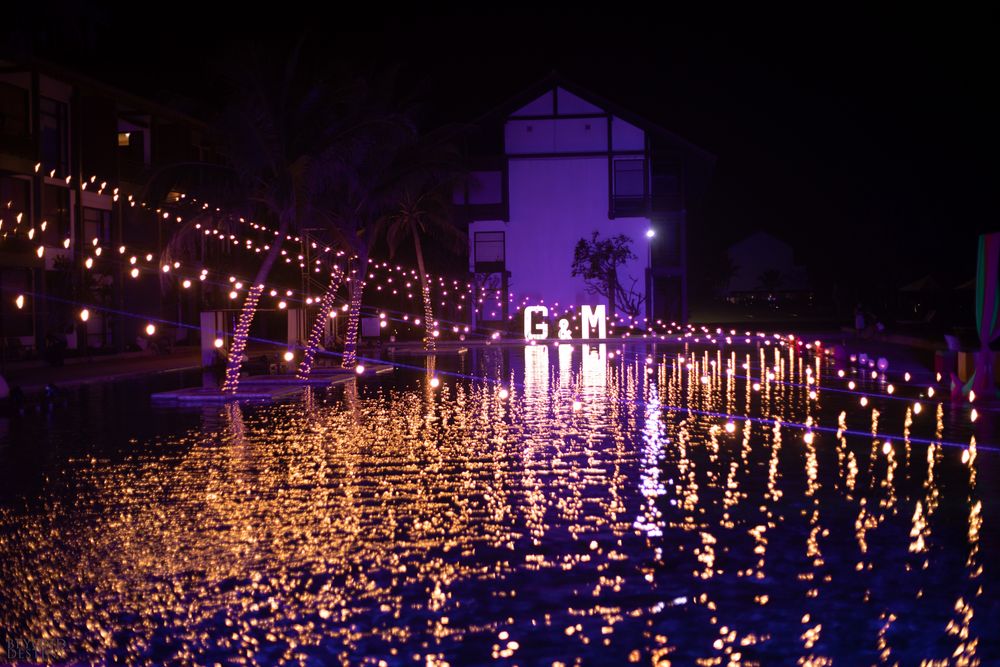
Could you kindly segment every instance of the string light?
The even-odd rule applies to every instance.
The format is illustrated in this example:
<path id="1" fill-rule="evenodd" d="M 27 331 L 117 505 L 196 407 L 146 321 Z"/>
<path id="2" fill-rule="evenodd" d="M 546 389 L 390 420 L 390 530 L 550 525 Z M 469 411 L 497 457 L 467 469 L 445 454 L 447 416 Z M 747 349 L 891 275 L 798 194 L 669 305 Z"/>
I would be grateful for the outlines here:
<path id="1" fill-rule="evenodd" d="M 326 318 L 323 313 L 328 313 L 331 319 L 336 318 L 336 312 L 333 307 L 336 293 L 341 283 L 343 275 L 339 268 L 335 268 L 325 293 L 319 303 L 319 311 L 314 321 L 303 357 L 297 372 L 297 378 L 306 379 L 310 376 L 315 353 L 321 343 L 321 339 L 326 326 Z"/>
<path id="2" fill-rule="evenodd" d="M 428 298 L 424 299 L 425 310 L 423 320 L 423 324 L 425 328 L 425 337 L 431 342 L 441 336 L 441 330 L 430 311 L 429 306 L 433 299 L 432 289 L 437 289 L 442 296 L 450 296 L 450 290 L 459 291 L 463 288 L 472 292 L 478 291 L 481 301 L 483 296 L 490 293 L 500 296 L 499 290 L 491 290 L 485 286 L 481 286 L 457 280 L 449 280 L 441 276 L 426 274 L 427 281 L 421 286 L 421 292 Z M 403 269 L 400 265 L 391 266 L 386 262 L 376 262 L 369 259 L 367 263 L 370 270 L 366 273 L 374 277 L 383 274 L 385 286 L 394 285 L 394 280 L 405 283 L 407 288 L 411 288 L 413 282 L 418 276 L 417 272 Z M 616 324 L 626 328 L 630 331 L 624 333 L 626 338 L 634 332 L 638 334 L 646 329 L 642 336 L 653 335 L 663 336 L 672 330 L 662 322 L 658 320 L 656 324 L 663 328 L 658 331 L 647 319 L 619 314 L 613 319 L 611 326 L 612 330 Z M 204 229 L 200 221 L 194 227 L 221 240 L 239 241 L 235 235 L 222 233 L 217 229 Z M 239 224 L 246 224 L 258 232 L 271 234 L 275 237 L 279 237 L 279 233 L 264 226 L 239 218 Z M 259 253 L 261 248 L 268 249 L 268 244 L 262 245 L 250 238 L 245 238 L 242 243 L 237 243 L 236 247 L 252 246 L 255 252 Z M 469 294 L 454 295 L 459 298 L 452 304 L 457 310 L 461 310 L 463 305 L 460 301 L 467 300 L 475 305 L 475 293 Z M 354 345 L 357 339 L 357 322 L 353 331 L 349 325 L 348 340 Z M 518 308 L 517 304 L 518 298 L 515 294 L 509 292 L 507 298 L 508 302 L 515 306 L 515 314 Z M 281 243 L 288 241 L 298 242 L 300 238 L 285 234 L 284 238 L 278 238 L 276 242 Z M 128 200 L 132 206 L 138 205 L 144 208 L 148 208 L 148 203 L 135 201 L 133 197 L 129 195 Z M 166 262 L 160 262 L 164 274 L 171 271 L 171 264 Z M 501 334 L 498 330 L 488 334 L 491 340 L 498 340 Z M 165 219 L 172 218 L 167 212 L 157 209 L 157 213 Z M 566 306 L 564 311 L 555 310 L 557 315 L 573 310 L 572 306 Z M 147 253 L 145 257 L 147 262 L 153 262 L 154 253 Z M 522 305 L 529 302 L 530 297 L 524 296 L 519 298 Z M 202 269 L 198 279 L 205 281 L 206 269 Z M 687 331 L 683 333 L 684 337 L 690 337 L 694 329 L 689 327 Z M 180 262 L 174 260 L 172 267 L 179 270 L 182 266 Z M 190 280 L 185 278 L 181 284 L 186 288 L 190 286 Z M 127 250 L 126 246 L 119 246 L 119 253 L 124 255 Z M 459 326 L 451 326 L 451 330 L 453 334 L 459 333 Z M 133 269 L 130 273 L 133 278 L 138 277 L 138 269 Z M 422 318 L 415 318 L 413 322 L 415 326 L 420 326 Z M 341 249 L 335 253 L 339 258 L 345 255 Z M 181 221 L 184 217 L 175 214 L 174 219 Z M 477 314 L 478 309 L 473 306 L 471 310 L 473 315 Z M 331 253 L 333 249 L 326 247 L 323 252 Z M 136 258 L 133 254 L 130 263 L 136 264 Z M 91 176 L 90 183 L 96 184 L 96 178 Z M 362 290 L 367 281 L 359 281 Z M 343 304 L 345 313 L 349 308 L 349 304 Z M 360 313 L 360 302 L 354 312 Z M 205 203 L 201 206 L 207 210 L 209 204 Z M 65 245 L 69 248 L 69 239 L 65 239 Z M 291 296 L 293 291 L 287 290 L 286 295 Z M 466 325 L 461 331 L 469 332 Z M 106 186 L 106 182 L 102 182 L 101 190 Z M 327 312 L 335 316 L 332 308 Z M 679 341 L 681 331 L 672 331 L 678 334 Z M 769 374 L 769 380 L 773 379 L 773 374 Z M 407 314 L 403 321 L 409 321 Z M 39 252 L 44 252 L 44 248 L 39 248 Z M 119 189 L 115 188 L 116 197 Z M 675 322 L 670 325 L 676 328 Z M 510 314 L 509 320 L 515 316 Z M 702 327 L 703 333 L 708 331 Z M 396 279 L 391 275 L 396 273 Z M 100 247 L 95 249 L 99 253 Z M 313 248 L 317 247 L 314 241 Z M 735 331 L 730 332 L 735 336 Z M 770 345 L 770 340 L 765 343 Z M 698 341 L 698 337 L 693 340 Z"/>
<path id="3" fill-rule="evenodd" d="M 223 384 L 222 391 L 229 393 L 235 393 L 238 387 L 240 371 L 243 353 L 245 349 L 250 327 L 260 296 L 264 289 L 264 284 L 258 284 L 250 287 L 234 333 L 226 369 L 226 374 Z"/>

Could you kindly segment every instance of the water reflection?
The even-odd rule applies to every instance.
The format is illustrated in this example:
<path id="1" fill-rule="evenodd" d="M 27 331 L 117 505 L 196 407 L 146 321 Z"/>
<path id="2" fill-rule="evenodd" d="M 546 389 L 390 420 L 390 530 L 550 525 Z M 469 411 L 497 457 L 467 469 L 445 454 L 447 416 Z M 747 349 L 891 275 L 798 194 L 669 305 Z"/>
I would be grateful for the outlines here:
<path id="1" fill-rule="evenodd" d="M 998 658 L 997 633 L 983 630 L 997 619 L 996 544 L 983 540 L 997 506 L 996 492 L 984 493 L 977 481 L 998 478 L 997 455 L 971 441 L 966 449 L 946 445 L 944 404 L 918 415 L 910 403 L 874 395 L 863 409 L 826 357 L 776 344 L 745 348 L 539 345 L 481 351 L 465 359 L 426 356 L 424 372 L 400 372 L 376 385 L 357 381 L 278 406 L 206 408 L 201 426 L 118 455 L 73 455 L 58 461 L 39 492 L 0 507 L 0 624 L 10 636 L 34 641 L 65 639 L 57 660 L 141 664 L 565 664 L 855 664 L 888 663 L 985 664 Z M 0 644 L 0 659 L 21 660 Z"/>

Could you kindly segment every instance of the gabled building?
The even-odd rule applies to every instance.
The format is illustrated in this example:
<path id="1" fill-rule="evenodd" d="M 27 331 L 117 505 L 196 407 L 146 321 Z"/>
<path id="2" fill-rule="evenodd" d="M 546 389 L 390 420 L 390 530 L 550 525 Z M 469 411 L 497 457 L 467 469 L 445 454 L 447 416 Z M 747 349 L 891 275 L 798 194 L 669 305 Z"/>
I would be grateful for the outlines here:
<path id="1" fill-rule="evenodd" d="M 729 246 L 727 253 L 733 273 L 726 289 L 726 298 L 733 303 L 747 303 L 795 299 L 805 301 L 812 300 L 807 269 L 795 263 L 793 248 L 789 243 L 764 231 L 758 231 Z"/>
<path id="2" fill-rule="evenodd" d="M 715 158 L 703 149 L 554 74 L 477 122 L 477 133 L 469 141 L 471 175 L 454 197 L 462 218 L 468 223 L 470 270 L 477 286 L 477 325 L 509 319 L 521 306 L 543 304 L 559 308 L 600 303 L 603 298 L 589 293 L 583 278 L 570 275 L 576 243 L 598 231 L 602 239 L 623 233 L 630 239 L 633 257 L 620 272 L 620 281 L 641 303 L 640 316 L 668 321 L 687 319 L 687 277 L 686 246 L 688 202 L 702 193 Z"/>

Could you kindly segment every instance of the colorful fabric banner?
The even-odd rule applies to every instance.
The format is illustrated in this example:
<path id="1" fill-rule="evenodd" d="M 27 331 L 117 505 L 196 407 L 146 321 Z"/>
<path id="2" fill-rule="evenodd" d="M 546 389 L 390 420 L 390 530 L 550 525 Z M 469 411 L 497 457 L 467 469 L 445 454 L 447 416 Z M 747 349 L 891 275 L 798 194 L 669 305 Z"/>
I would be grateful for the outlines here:
<path id="1" fill-rule="evenodd" d="M 976 324 L 981 347 L 977 355 L 975 371 L 963 390 L 965 394 L 971 389 L 981 396 L 996 395 L 996 388 L 993 378 L 993 353 L 989 345 L 1000 336 L 1000 275 L 997 270 L 1000 265 L 1000 232 L 980 235 L 978 247 L 978 262 L 976 284 Z"/>

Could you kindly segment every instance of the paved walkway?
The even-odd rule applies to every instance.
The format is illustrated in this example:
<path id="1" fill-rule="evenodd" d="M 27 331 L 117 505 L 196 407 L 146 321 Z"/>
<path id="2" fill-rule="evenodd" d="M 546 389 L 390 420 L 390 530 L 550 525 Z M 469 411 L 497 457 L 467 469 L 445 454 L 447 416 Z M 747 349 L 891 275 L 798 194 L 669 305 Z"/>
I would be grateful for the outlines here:
<path id="1" fill-rule="evenodd" d="M 96 357 L 88 362 L 70 363 L 60 367 L 53 367 L 47 365 L 9 368 L 4 376 L 10 387 L 20 386 L 27 396 L 43 391 L 46 385 L 52 383 L 59 387 L 63 388 L 86 384 L 112 381 L 132 377 L 171 371 L 200 368 L 200 351 L 196 348 L 175 348 L 172 353 L 165 355 L 142 354 L 138 355 L 120 355 L 109 357 Z"/>

